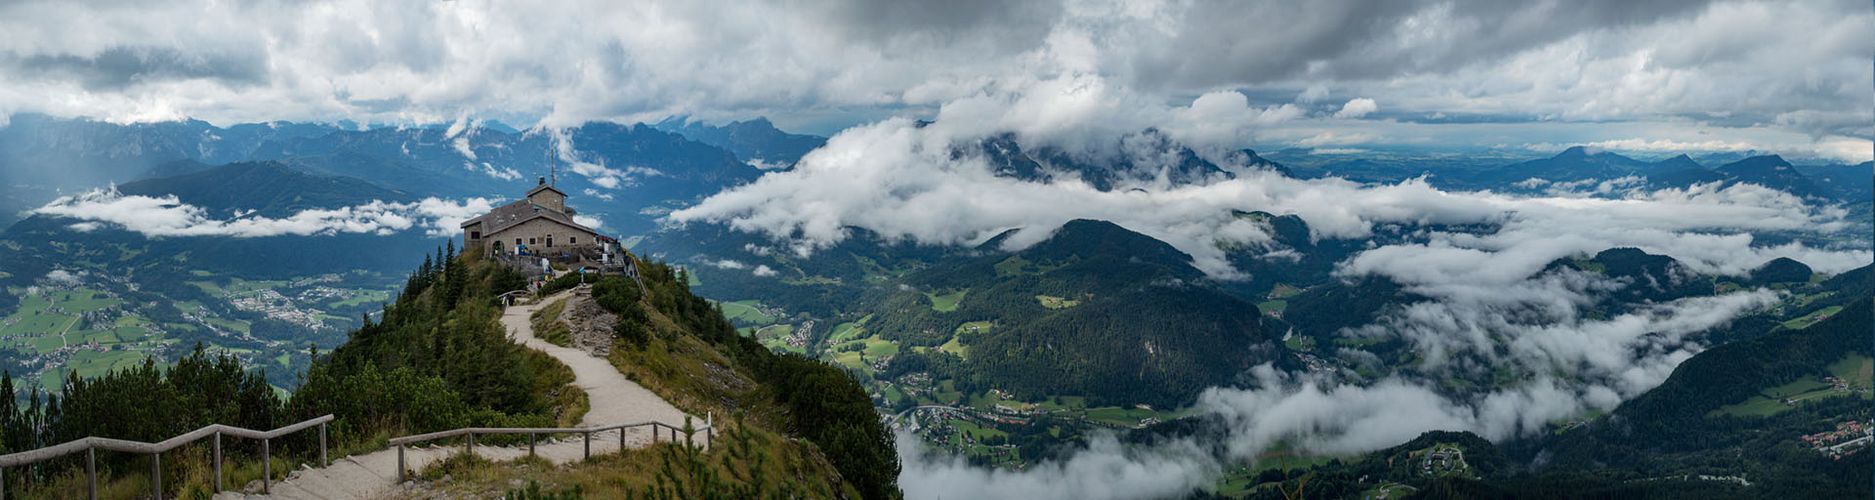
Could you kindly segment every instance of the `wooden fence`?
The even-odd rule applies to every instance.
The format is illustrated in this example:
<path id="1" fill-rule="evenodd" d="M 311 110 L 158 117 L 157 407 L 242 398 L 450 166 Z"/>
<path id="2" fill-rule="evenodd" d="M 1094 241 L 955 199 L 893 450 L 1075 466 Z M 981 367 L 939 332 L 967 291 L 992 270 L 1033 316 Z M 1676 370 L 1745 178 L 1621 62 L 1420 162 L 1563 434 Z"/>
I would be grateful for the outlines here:
<path id="1" fill-rule="evenodd" d="M 81 452 L 87 453 L 86 470 L 89 498 L 97 498 L 96 451 L 100 449 L 127 453 L 148 454 L 151 458 L 153 498 L 162 498 L 160 459 L 162 453 L 207 437 L 213 437 L 213 464 L 216 493 L 223 489 L 221 438 L 224 434 L 235 437 L 261 440 L 263 464 L 263 492 L 271 488 L 271 440 L 316 426 L 319 430 L 319 459 L 322 466 L 328 465 L 326 439 L 326 424 L 335 418 L 329 414 L 269 431 L 260 431 L 215 424 L 155 443 L 95 437 L 87 437 L 52 446 L 4 455 L 0 455 L 0 500 L 5 500 L 4 476 L 6 468 L 26 465 Z"/>
<path id="2" fill-rule="evenodd" d="M 582 434 L 584 447 L 583 458 L 591 458 L 592 433 L 619 430 L 620 451 L 627 449 L 625 428 L 651 427 L 653 442 L 657 442 L 662 430 L 668 430 L 671 442 L 676 442 L 681 428 L 658 421 L 643 422 L 579 428 L 463 428 L 394 438 L 389 440 L 388 444 L 397 448 L 397 472 L 400 483 L 406 480 L 407 469 L 405 458 L 405 446 L 435 440 L 462 437 L 466 452 L 473 453 L 476 435 L 528 435 L 528 455 L 534 456 L 538 436 L 556 434 Z M 699 427 L 692 427 L 685 436 L 686 441 L 697 432 L 703 432 L 705 436 L 703 446 L 713 445 L 714 428 L 710 423 Z"/>

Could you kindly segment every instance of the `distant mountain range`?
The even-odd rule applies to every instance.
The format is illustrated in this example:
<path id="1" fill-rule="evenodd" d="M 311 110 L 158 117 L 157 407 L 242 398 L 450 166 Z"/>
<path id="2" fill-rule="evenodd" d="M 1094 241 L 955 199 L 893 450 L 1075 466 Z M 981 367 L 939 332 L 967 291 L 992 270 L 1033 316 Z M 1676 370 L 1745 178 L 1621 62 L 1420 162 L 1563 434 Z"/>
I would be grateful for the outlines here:
<path id="1" fill-rule="evenodd" d="M 1653 187 L 1685 187 L 1690 185 L 1717 182 L 1727 185 L 1749 183 L 1784 191 L 1798 196 L 1835 202 L 1861 202 L 1869 200 L 1875 183 L 1875 163 L 1866 162 L 1852 166 L 1823 166 L 1797 167 L 1777 155 L 1754 156 L 1710 168 L 1703 166 L 1684 154 L 1655 162 L 1642 161 L 1611 152 L 1595 152 L 1578 145 L 1551 157 L 1507 165 L 1488 173 L 1499 183 L 1537 188 L 1559 183 L 1614 180 L 1626 177 L 1640 177 Z"/>
<path id="2" fill-rule="evenodd" d="M 717 127 L 693 123 L 667 131 L 652 126 L 592 123 L 561 131 L 513 131 L 504 127 L 432 127 L 359 129 L 334 125 L 279 122 L 218 127 L 200 120 L 124 125 L 22 114 L 0 129 L 0 185 L 10 186 L 0 204 L 0 226 L 14 221 L 20 213 L 52 199 L 58 193 L 190 173 L 225 163 L 274 160 L 311 174 L 358 179 L 384 188 L 420 197 L 514 197 L 555 170 L 560 186 L 574 195 L 573 205 L 604 221 L 607 232 L 631 234 L 649 231 L 663 212 L 757 177 L 763 172 L 748 163 L 754 159 L 785 166 L 825 141 L 820 137 L 783 133 L 762 119 Z"/>
<path id="3" fill-rule="evenodd" d="M 741 161 L 758 163 L 771 168 L 789 168 L 809 152 L 826 144 L 826 138 L 817 136 L 787 133 L 778 129 L 766 118 L 732 122 L 719 126 L 712 126 L 695 121 L 674 118 L 655 124 L 657 129 L 682 135 L 686 138 L 728 150 L 735 154 Z"/>

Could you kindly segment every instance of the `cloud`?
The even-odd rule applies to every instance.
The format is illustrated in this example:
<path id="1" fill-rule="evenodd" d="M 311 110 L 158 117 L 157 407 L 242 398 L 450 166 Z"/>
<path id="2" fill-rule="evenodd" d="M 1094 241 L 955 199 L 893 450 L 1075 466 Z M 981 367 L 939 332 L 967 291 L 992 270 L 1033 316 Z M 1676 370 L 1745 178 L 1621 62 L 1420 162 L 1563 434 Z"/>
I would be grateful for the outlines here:
<path id="1" fill-rule="evenodd" d="M 487 162 L 476 164 L 464 162 L 464 168 L 473 172 L 481 173 L 496 179 L 511 181 L 520 179 L 523 175 L 518 171 L 509 167 L 502 167 L 498 168 Z"/>
<path id="2" fill-rule="evenodd" d="M 1123 446 L 1109 433 L 1097 433 L 1081 448 L 1065 459 L 1044 461 L 1021 471 L 972 466 L 959 457 L 934 454 L 921 448 L 917 437 L 901 433 L 896 438 L 902 469 L 900 484 L 908 499 L 969 498 L 1076 499 L 1123 499 L 1179 497 L 1201 488 L 1208 488 L 1221 467 L 1212 455 L 1190 440 L 1150 447 Z"/>
<path id="3" fill-rule="evenodd" d="M 410 203 L 373 202 L 349 207 L 304 210 L 284 218 L 245 216 L 228 219 L 214 219 L 205 209 L 180 202 L 175 196 L 155 197 L 123 194 L 112 188 L 91 190 L 77 195 L 61 197 L 31 212 L 35 214 L 78 220 L 70 226 L 79 231 L 95 230 L 106 226 L 119 228 L 155 238 L 213 236 L 246 238 L 278 236 L 322 236 L 346 233 L 387 235 L 413 229 L 421 229 L 431 236 L 446 236 L 459 233 L 461 223 L 493 208 L 493 202 L 482 197 L 456 201 L 429 198 Z"/>
<path id="4" fill-rule="evenodd" d="M 1111 446 L 1099 443 L 1019 472 L 980 469 L 901 447 L 903 483 L 912 494 L 974 488 L 1049 497 L 1039 485 L 1089 484 L 1095 491 L 1138 470 L 1159 471 L 1122 495 L 1177 496 L 1205 482 L 1215 464 L 1247 460 L 1278 442 L 1326 453 L 1353 453 L 1401 443 L 1428 429 L 1468 430 L 1496 439 L 1545 431 L 1552 422 L 1607 408 L 1659 384 L 1679 363 L 1706 348 L 1699 334 L 1778 301 L 1777 292 L 1754 290 L 1640 306 L 1597 319 L 1587 317 L 1587 305 L 1627 287 L 1646 286 L 1573 271 L 1544 271 L 1554 260 L 1628 246 L 1676 257 L 1691 274 L 1741 275 L 1778 256 L 1794 257 L 1824 272 L 1841 272 L 1875 260 L 1866 246 L 1814 248 L 1801 243 L 1760 243 L 1756 233 L 1832 236 L 1851 227 L 1844 208 L 1812 205 L 1793 195 L 1759 186 L 1710 184 L 1658 190 L 1617 182 L 1555 187 L 1546 195 L 1443 191 L 1420 179 L 1371 186 L 1338 179 L 1296 179 L 1249 169 L 1232 178 L 1101 191 L 1077 179 L 1028 181 L 997 175 L 986 159 L 968 147 L 1002 122 L 988 109 L 951 115 L 948 106 L 936 123 L 891 119 L 839 133 L 785 172 L 770 172 L 754 182 L 719 193 L 669 216 L 673 223 L 721 223 L 740 231 L 762 234 L 802 255 L 848 238 L 848 228 L 862 228 L 888 239 L 943 245 L 975 244 L 1015 227 L 1005 248 L 1021 248 L 1045 239 L 1064 222 L 1078 218 L 1106 219 L 1168 243 L 1194 257 L 1194 265 L 1220 280 L 1242 277 L 1229 265 L 1223 247 L 1259 248 L 1271 258 L 1286 258 L 1259 226 L 1230 216 L 1234 209 L 1297 214 L 1321 239 L 1362 239 L 1384 227 L 1407 236 L 1360 251 L 1336 269 L 1343 277 L 1384 276 L 1431 300 L 1389 309 L 1376 321 L 1338 334 L 1357 337 L 1398 337 L 1425 355 L 1419 363 L 1378 381 L 1354 385 L 1338 374 L 1280 374 L 1267 367 L 1250 386 L 1212 389 L 1200 400 L 1199 415 L 1224 421 L 1228 432 L 1202 439 L 1225 444 L 1229 452 L 1218 457 L 1169 445 Z M 1482 394 L 1452 394 L 1438 380 L 1483 378 L 1497 365 L 1516 371 L 1522 382 Z M 1078 130 L 1062 125 L 1035 136 L 1093 145 L 1106 126 Z M 1343 357 L 1371 360 L 1372 354 L 1348 348 Z M 943 120 L 959 117 L 978 118 L 958 127 Z"/>
<path id="5" fill-rule="evenodd" d="M 1335 113 L 1335 118 L 1356 119 L 1361 118 L 1378 110 L 1378 106 L 1374 100 L 1369 98 L 1355 98 L 1346 102 L 1340 110 Z"/>
<path id="6" fill-rule="evenodd" d="M 0 110 L 133 121 L 199 117 L 222 123 L 283 119 L 348 120 L 364 123 L 459 122 L 472 113 L 558 128 L 591 120 L 652 121 L 676 114 L 713 121 L 767 114 L 821 127 L 836 127 L 996 92 L 1059 75 L 1088 75 L 1103 83 L 1084 97 L 1131 92 L 1147 102 L 1168 102 L 1223 91 L 1290 96 L 1307 107 L 1337 92 L 1385 102 L 1400 115 L 1498 115 L 1533 122 L 1702 122 L 1711 129 L 1783 129 L 1817 137 L 1875 138 L 1875 100 L 1866 63 L 1875 53 L 1863 35 L 1875 15 L 1858 2 L 1719 1 L 1524 3 L 1412 0 L 1378 6 L 1352 0 L 1329 0 L 1292 5 L 1255 3 L 947 2 L 941 5 L 859 2 L 607 2 L 580 0 L 528 6 L 475 2 L 404 4 L 336 0 L 276 4 L 7 2 L 0 11 Z M 1043 122 L 1076 115 L 1034 114 Z"/>
<path id="7" fill-rule="evenodd" d="M 730 189 L 670 214 L 669 221 L 725 223 L 736 230 L 767 235 L 805 254 L 844 240 L 848 227 L 862 227 L 889 239 L 949 245 L 979 242 L 1010 228 L 1021 228 L 1008 242 L 1015 249 L 1041 240 L 1066 221 L 1081 218 L 1108 220 L 1166 242 L 1193 256 L 1197 267 L 1221 279 L 1236 276 L 1218 243 L 1263 244 L 1269 237 L 1251 223 L 1231 217 L 1231 210 L 1258 210 L 1301 215 L 1318 238 L 1365 238 L 1381 224 L 1487 225 L 1498 229 L 1483 234 L 1432 230 L 1423 241 L 1374 249 L 1354 261 L 1358 272 L 1378 272 L 1394 266 L 1409 274 L 1414 265 L 1382 265 L 1383 261 L 1406 262 L 1428 250 L 1467 254 L 1449 267 L 1419 266 L 1427 273 L 1492 274 L 1506 281 L 1529 277 L 1552 259 L 1626 245 L 1679 258 L 1700 273 L 1741 274 L 1779 256 L 1796 258 L 1826 272 L 1844 271 L 1872 258 L 1867 249 L 1819 249 L 1796 243 L 1760 245 L 1750 233 L 1773 231 L 1830 234 L 1849 228 L 1845 209 L 1809 205 L 1793 195 L 1753 185 L 1704 185 L 1647 192 L 1622 192 L 1622 197 L 1523 196 L 1484 192 L 1446 192 L 1419 180 L 1370 187 L 1338 179 L 1299 180 L 1264 171 L 1245 171 L 1233 179 L 1183 185 L 1150 185 L 1137 189 L 1101 191 L 1079 181 L 1031 182 L 996 175 L 983 157 L 954 147 L 973 140 L 942 121 L 922 126 L 906 119 L 892 119 L 842 132 L 785 172 L 772 172 L 747 185 Z M 992 134 L 972 121 L 963 132 Z M 1485 260 L 1481 266 L 1466 261 L 1472 256 Z"/>
<path id="8" fill-rule="evenodd" d="M 573 217 L 574 222 L 591 229 L 597 230 L 603 228 L 604 224 L 603 220 L 595 216 L 581 214 Z"/>
<path id="9" fill-rule="evenodd" d="M 665 175 L 661 171 L 645 167 L 629 166 L 622 169 L 612 168 L 605 165 L 603 158 L 597 163 L 588 162 L 577 149 L 571 135 L 567 129 L 550 129 L 546 131 L 553 146 L 556 159 L 566 164 L 573 174 L 582 176 L 598 188 L 615 189 L 634 185 L 639 178 Z"/>
<path id="10" fill-rule="evenodd" d="M 82 271 L 76 273 L 62 269 L 57 269 L 48 272 L 43 281 L 56 286 L 77 286 L 81 284 L 83 278 L 86 273 Z"/>
<path id="11" fill-rule="evenodd" d="M 1283 372 L 1266 363 L 1253 368 L 1246 386 L 1208 389 L 1197 398 L 1192 417 L 1221 426 L 1199 426 L 1196 435 L 1156 443 L 1121 445 L 1105 434 L 1096 434 L 1085 447 L 1019 471 L 974 467 L 955 457 L 939 457 L 921 449 L 920 439 L 903 433 L 898 437 L 902 485 L 910 496 L 943 494 L 977 498 L 1175 498 L 1212 485 L 1220 464 L 1254 463 L 1262 453 L 1281 445 L 1315 454 L 1348 455 L 1395 446 L 1431 430 L 1469 431 L 1495 441 L 1548 432 L 1554 424 L 1592 410 L 1611 410 L 1621 401 L 1660 384 L 1676 366 L 1703 348 L 1686 334 L 1721 325 L 1742 314 L 1775 303 L 1776 293 L 1759 290 L 1678 301 L 1606 320 L 1534 326 L 1497 334 L 1518 340 L 1510 350 L 1530 356 L 1503 360 L 1511 367 L 1536 370 L 1520 382 L 1478 394 L 1452 395 L 1439 382 L 1445 371 L 1430 371 L 1425 375 L 1393 375 L 1365 385 L 1341 382 L 1333 372 Z M 1195 447 L 1194 442 L 1217 443 L 1216 448 Z"/>
<path id="12" fill-rule="evenodd" d="M 772 277 L 778 274 L 775 270 L 766 265 L 758 265 L 751 271 L 754 276 L 761 277 Z"/>

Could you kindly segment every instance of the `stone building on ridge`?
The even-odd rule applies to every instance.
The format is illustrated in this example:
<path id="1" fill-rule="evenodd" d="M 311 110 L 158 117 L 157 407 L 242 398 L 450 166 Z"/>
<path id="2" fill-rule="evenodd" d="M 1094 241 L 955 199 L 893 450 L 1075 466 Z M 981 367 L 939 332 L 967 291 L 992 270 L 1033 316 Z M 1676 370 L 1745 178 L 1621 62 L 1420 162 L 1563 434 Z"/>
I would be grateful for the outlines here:
<path id="1" fill-rule="evenodd" d="M 565 204 L 567 195 L 541 178 L 537 187 L 527 192 L 525 198 L 494 209 L 490 212 L 463 223 L 464 248 L 482 247 L 491 255 L 509 255 L 525 253 L 531 255 L 555 255 L 599 248 L 602 242 L 597 232 L 574 221 L 575 210 Z"/>

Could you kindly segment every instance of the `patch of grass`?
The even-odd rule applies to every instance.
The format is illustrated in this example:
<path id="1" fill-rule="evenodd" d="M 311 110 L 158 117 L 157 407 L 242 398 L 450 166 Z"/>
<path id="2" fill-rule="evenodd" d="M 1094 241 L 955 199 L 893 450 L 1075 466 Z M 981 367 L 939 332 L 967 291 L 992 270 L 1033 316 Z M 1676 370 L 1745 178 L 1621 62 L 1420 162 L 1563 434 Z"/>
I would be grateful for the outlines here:
<path id="1" fill-rule="evenodd" d="M 655 490 L 681 498 L 859 498 L 859 493 L 841 482 L 826 459 L 803 442 L 786 438 L 752 426 L 727 424 L 716 445 L 705 451 L 674 444 L 662 444 L 615 454 L 599 455 L 582 462 L 557 467 L 540 457 L 498 462 L 465 456 L 451 458 L 424 472 L 431 481 L 425 488 L 403 493 L 408 498 L 477 497 L 498 491 L 511 491 L 516 482 L 526 483 L 527 490 L 555 495 L 590 498 L 652 498 Z M 450 481 L 434 482 L 446 474 Z"/>
<path id="2" fill-rule="evenodd" d="M 329 307 L 337 309 L 361 306 L 374 303 L 382 303 L 389 300 L 390 292 L 382 290 L 356 290 L 354 294 L 349 298 L 331 303 Z"/>
<path id="3" fill-rule="evenodd" d="M 1834 376 L 1850 381 L 1851 385 L 1866 387 L 1870 386 L 1872 381 L 1875 381 L 1875 358 L 1856 354 L 1852 354 L 1828 366 L 1829 370 Z"/>
<path id="4" fill-rule="evenodd" d="M 777 318 L 765 312 L 760 302 L 752 300 L 725 302 L 718 302 L 726 319 L 741 324 L 760 326 L 776 323 Z"/>
<path id="5" fill-rule="evenodd" d="M 614 348 L 607 360 L 624 375 L 687 413 L 695 415 L 714 414 L 720 418 L 739 410 L 763 422 L 780 422 L 784 420 L 757 391 L 757 386 L 751 377 L 713 347 L 691 335 L 653 335 L 651 341 L 642 348 Z M 654 331 L 671 331 L 678 327 L 646 302 L 644 306 Z"/>
<path id="6" fill-rule="evenodd" d="M 1103 407 L 1086 410 L 1086 418 L 1093 421 L 1117 426 L 1132 427 L 1137 425 L 1146 418 L 1159 417 L 1163 418 L 1157 411 L 1139 408 Z"/>
<path id="7" fill-rule="evenodd" d="M 1841 311 L 1842 306 L 1831 306 L 1821 310 L 1788 320 L 1782 324 L 1785 328 L 1793 330 L 1799 330 L 1807 328 Z"/>
<path id="8" fill-rule="evenodd" d="M 1292 296 L 1299 294 L 1302 290 L 1288 284 L 1282 283 L 1277 283 L 1268 295 L 1268 298 L 1275 300 L 1285 299 Z"/>
<path id="9" fill-rule="evenodd" d="M 944 294 L 938 294 L 927 292 L 924 295 L 930 300 L 932 309 L 939 312 L 950 312 L 955 311 L 968 290 L 960 290 Z"/>
<path id="10" fill-rule="evenodd" d="M 938 350 L 956 355 L 967 360 L 969 353 L 969 348 L 960 343 L 961 335 L 954 335 L 945 343 L 939 346 Z"/>
<path id="11" fill-rule="evenodd" d="M 555 345 L 563 347 L 570 347 L 574 344 L 568 325 L 559 319 L 565 308 L 567 299 L 560 299 L 536 310 L 530 317 L 530 323 L 536 335 L 543 340 Z"/>
<path id="12" fill-rule="evenodd" d="M 1784 403 L 1785 398 L 1799 403 L 1807 400 L 1848 395 L 1850 394 L 1836 391 L 1831 386 L 1818 378 L 1812 377 L 1801 379 L 1762 391 L 1758 394 L 1741 402 L 1721 407 L 1711 413 L 1743 417 L 1766 417 L 1787 411 L 1793 407 Z M 1853 362 L 1851 358 L 1838 363 Z"/>
<path id="13" fill-rule="evenodd" d="M 1256 304 L 1260 313 L 1267 315 L 1273 314 L 1280 315 L 1286 310 L 1286 300 L 1270 300 Z"/>
<path id="14" fill-rule="evenodd" d="M 864 335 L 864 331 L 863 326 L 871 319 L 872 315 L 867 315 L 856 321 L 840 323 L 831 330 L 827 339 L 828 344 L 836 344 L 856 339 Z"/>
<path id="15" fill-rule="evenodd" d="M 1042 307 L 1050 309 L 1062 309 L 1077 306 L 1081 301 L 1061 297 L 1045 295 L 1036 295 L 1035 297 Z"/>
<path id="16" fill-rule="evenodd" d="M 752 329 L 749 334 L 753 336 L 765 346 L 772 350 L 777 350 L 791 352 L 799 354 L 805 354 L 805 347 L 788 344 L 787 340 L 793 333 L 795 325 L 787 324 L 776 324 Z"/>

